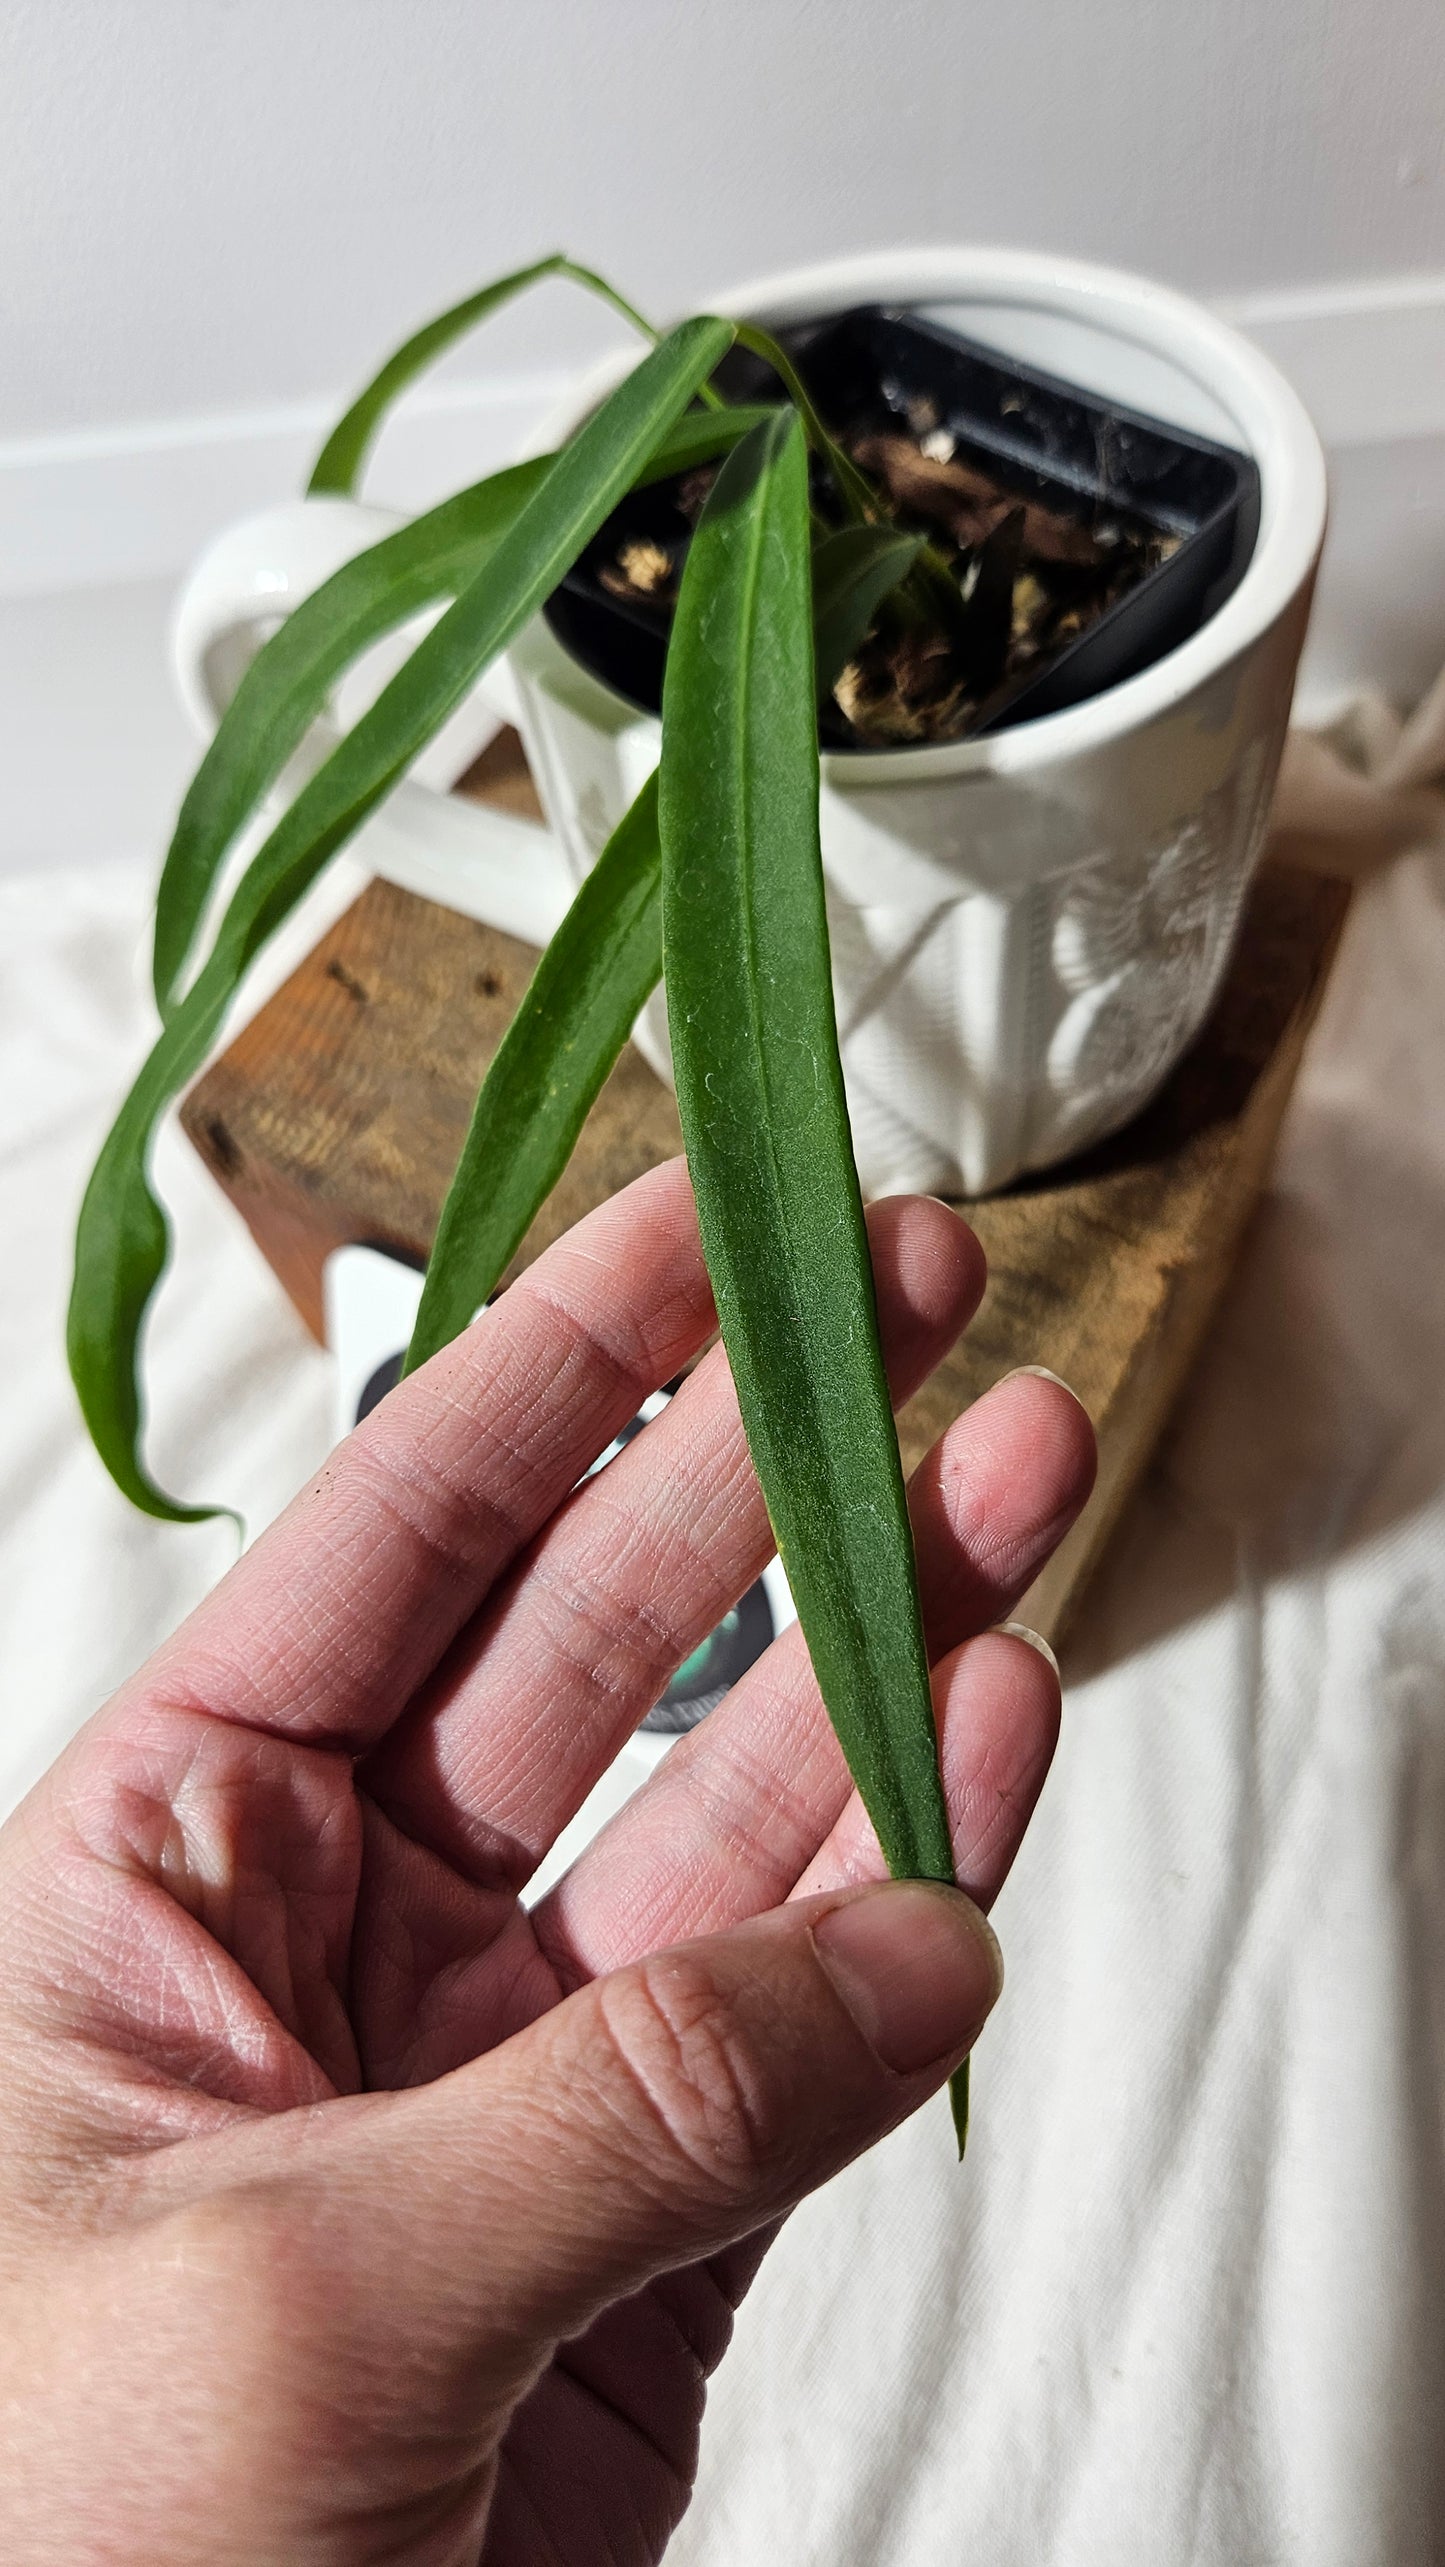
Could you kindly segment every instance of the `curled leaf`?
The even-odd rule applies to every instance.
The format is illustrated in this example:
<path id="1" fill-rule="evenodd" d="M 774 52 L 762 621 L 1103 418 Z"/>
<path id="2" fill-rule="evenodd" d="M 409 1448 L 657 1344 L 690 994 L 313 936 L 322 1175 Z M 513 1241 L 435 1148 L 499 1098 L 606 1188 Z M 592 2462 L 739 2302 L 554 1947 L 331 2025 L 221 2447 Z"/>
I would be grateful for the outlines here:
<path id="1" fill-rule="evenodd" d="M 566 1165 L 583 1123 L 662 970 L 656 776 L 649 778 L 584 882 L 545 951 L 479 1091 L 465 1143 L 444 1205 L 404 1370 L 410 1371 L 461 1332 L 490 1295 Z"/>
<path id="2" fill-rule="evenodd" d="M 142 1412 L 136 1368 L 139 1327 L 168 1255 L 168 1226 L 146 1178 L 149 1151 L 158 1117 L 204 1059 L 249 962 L 462 699 L 480 671 L 511 641 L 606 515 L 731 342 L 731 324 L 706 317 L 684 323 L 639 365 L 552 463 L 486 563 L 284 813 L 242 878 L 206 963 L 168 1021 L 108 1137 L 86 1191 L 79 1221 L 68 1330 L 72 1377 L 97 1449 L 120 1486 L 147 1512 L 186 1522 L 220 1510 L 180 1506 L 156 1487 L 139 1458 Z"/>
<path id="3" fill-rule="evenodd" d="M 388 359 L 349 406 L 321 449 L 307 485 L 309 494 L 349 494 L 354 490 L 367 454 L 387 411 L 423 370 L 472 329 L 530 286 L 552 276 L 568 278 L 606 301 L 645 336 L 655 341 L 659 334 L 614 287 L 596 273 L 555 252 L 481 288 L 413 333 Z"/>
<path id="4" fill-rule="evenodd" d="M 290 613 L 247 668 L 185 795 L 162 872 L 154 922 L 154 985 L 159 1010 L 168 1013 L 195 944 L 209 897 L 226 854 L 316 720 L 343 674 L 378 638 L 468 584 L 544 477 L 553 458 L 545 456 L 511 467 L 460 493 L 347 562 Z"/>

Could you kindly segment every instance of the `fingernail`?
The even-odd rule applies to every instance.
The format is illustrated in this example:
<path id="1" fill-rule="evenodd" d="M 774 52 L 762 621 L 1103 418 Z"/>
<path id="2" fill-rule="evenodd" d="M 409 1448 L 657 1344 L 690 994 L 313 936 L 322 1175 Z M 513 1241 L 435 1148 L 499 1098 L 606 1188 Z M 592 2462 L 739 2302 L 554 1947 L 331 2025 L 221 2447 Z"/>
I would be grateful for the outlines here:
<path id="1" fill-rule="evenodd" d="M 962 1894 L 937 1883 L 880 1883 L 829 1911 L 812 1930 L 820 1961 L 850 2014 L 885 2065 L 898 2074 L 912 2074 L 971 2048 L 1002 1987 L 1002 1962 L 997 1943 L 981 1913 Z"/>
<path id="2" fill-rule="evenodd" d="M 1052 1670 L 1056 1679 L 1061 1682 L 1061 1673 L 1058 1660 L 1051 1646 L 1043 1636 L 1028 1626 L 1013 1620 L 999 1624 L 996 1628 L 1003 1634 L 1020 1640 L 1042 1657 Z"/>
<path id="3" fill-rule="evenodd" d="M 1070 1384 L 1049 1367 L 1039 1364 L 1030 1364 L 1013 1368 L 1002 1380 L 1010 1380 L 1024 1376 L 1034 1376 L 1051 1382 L 1062 1389 L 1082 1407 L 1082 1402 Z"/>

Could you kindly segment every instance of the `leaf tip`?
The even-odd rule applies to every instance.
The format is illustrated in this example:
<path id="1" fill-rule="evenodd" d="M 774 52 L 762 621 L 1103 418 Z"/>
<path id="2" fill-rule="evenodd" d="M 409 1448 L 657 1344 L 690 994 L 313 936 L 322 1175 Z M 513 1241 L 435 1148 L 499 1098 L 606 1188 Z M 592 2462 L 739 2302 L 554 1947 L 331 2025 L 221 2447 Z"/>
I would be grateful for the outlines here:
<path id="1" fill-rule="evenodd" d="M 953 2126 L 956 2139 L 958 2161 L 962 2164 L 966 2151 L 969 2125 L 970 2103 L 970 2062 L 966 2060 L 949 2080 L 949 2096 Z"/>

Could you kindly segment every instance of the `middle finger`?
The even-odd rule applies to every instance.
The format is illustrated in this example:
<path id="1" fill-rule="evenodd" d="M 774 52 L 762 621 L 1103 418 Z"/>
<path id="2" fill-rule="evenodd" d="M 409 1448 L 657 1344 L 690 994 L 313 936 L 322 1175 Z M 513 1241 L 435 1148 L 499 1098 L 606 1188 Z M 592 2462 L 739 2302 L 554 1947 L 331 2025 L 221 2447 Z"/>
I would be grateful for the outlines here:
<path id="1" fill-rule="evenodd" d="M 662 1415 L 562 1507 L 459 1640 L 411 1712 L 363 1772 L 364 1790 L 409 1837 L 419 1838 L 479 1887 L 518 1889 L 682 1662 L 760 1573 L 775 1545 L 750 1460 L 725 1353 L 719 1346 L 705 1359 Z M 906 1397 L 942 1357 L 977 1304 L 984 1279 L 983 1255 L 967 1226 L 940 1203 L 905 1196 L 874 1205 L 869 1216 L 882 1328 L 894 1398 Z"/>
<path id="2" fill-rule="evenodd" d="M 801 1633 L 795 1626 L 771 1647 L 701 1726 L 673 1748 L 655 1773 L 533 1912 L 533 1929 L 564 1986 L 621 1966 L 641 1954 L 733 1924 L 785 1898 L 849 1812 L 854 1797 L 845 1761 L 824 1710 Z M 925 1616 L 937 1650 L 946 1650 L 1006 1617 L 1077 1515 L 1092 1485 L 1095 1448 L 1087 1417 L 1069 1392 L 1049 1378 L 1023 1372 L 999 1384 L 953 1425 L 914 1475 L 910 1494 Z M 953 1752 L 945 1755 L 956 1851 L 971 1892 L 988 1899 L 998 1885 L 1000 1800 L 1026 1815 L 1040 1703 L 1057 1698 L 1053 1676 L 1037 1691 L 1044 1664 L 1020 1643 L 990 1642 L 943 1672 L 944 1699 L 956 1719 Z M 852 1857 L 851 1837 L 833 1848 L 845 1865 Z"/>

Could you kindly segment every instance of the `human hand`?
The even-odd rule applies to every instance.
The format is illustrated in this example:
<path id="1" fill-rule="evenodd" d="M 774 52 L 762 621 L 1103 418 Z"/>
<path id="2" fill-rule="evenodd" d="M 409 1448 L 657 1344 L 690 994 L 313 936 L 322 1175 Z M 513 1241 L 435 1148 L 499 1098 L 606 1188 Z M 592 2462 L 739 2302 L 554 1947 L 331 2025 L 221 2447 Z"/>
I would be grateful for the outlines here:
<path id="1" fill-rule="evenodd" d="M 772 2224 L 940 2085 L 968 2049 L 998 1989 L 993 1944 L 971 1899 L 934 1887 L 889 1884 L 820 1704 L 798 1631 L 785 1633 L 530 1915 L 517 1893 L 672 1673 L 758 1574 L 772 1546 L 720 1347 L 601 1476 L 573 1485 L 649 1393 L 690 1361 L 715 1324 L 684 1169 L 673 1163 L 601 1209 L 536 1264 L 474 1328 L 383 1402 L 184 1627 L 91 1723 L 0 1835 L 0 2550 L 14 2564 L 454 2567 L 647 2567 L 686 2507 L 706 2384 Z M 1047 1378 L 1014 1376 L 957 1422 L 914 1479 L 913 1504 L 959 1881 L 985 1907 L 1005 1875 L 1050 1758 L 1059 1696 L 1045 1657 L 996 1631 L 1087 1495 L 1093 1442 L 1078 1405 Z M 979 1298 L 983 1260 L 969 1230 L 939 1204 L 900 1197 L 869 1217 L 894 1392 L 905 1397 L 945 1351 Z"/>

